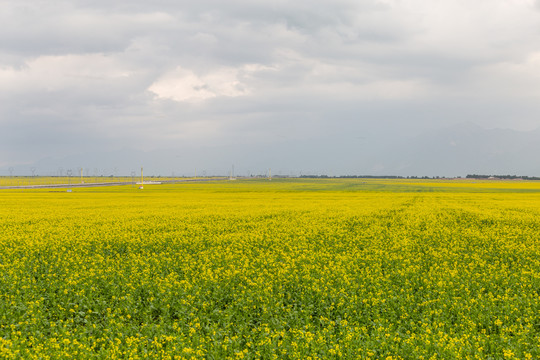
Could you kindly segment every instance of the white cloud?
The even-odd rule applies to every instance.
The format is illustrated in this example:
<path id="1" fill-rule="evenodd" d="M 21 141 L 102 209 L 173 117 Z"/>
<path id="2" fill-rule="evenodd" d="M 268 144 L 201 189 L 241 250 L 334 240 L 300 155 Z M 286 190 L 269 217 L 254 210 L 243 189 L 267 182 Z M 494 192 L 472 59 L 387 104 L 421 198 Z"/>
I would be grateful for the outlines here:
<path id="1" fill-rule="evenodd" d="M 162 76 L 150 86 L 148 90 L 157 95 L 158 98 L 169 99 L 180 102 L 198 102 L 209 99 L 219 97 L 237 97 L 249 95 L 251 91 L 246 81 L 253 73 L 267 68 L 263 66 L 255 64 L 249 64 L 239 68 L 221 67 L 202 75 L 197 75 L 193 71 L 180 67 L 168 72 Z"/>
<path id="2" fill-rule="evenodd" d="M 128 78 L 133 75 L 133 70 L 128 68 L 116 58 L 100 54 L 91 54 L 87 55 L 76 55 L 42 56 L 26 61 L 21 68 L 6 67 L 0 68 L 0 91 L 12 94 L 19 93 L 30 93 L 42 91 L 56 91 L 74 88 L 86 88 L 94 86 L 101 86 L 105 83 Z"/>
<path id="3" fill-rule="evenodd" d="M 178 67 L 177 69 L 163 76 L 155 82 L 148 89 L 160 98 L 167 99 L 171 99 L 177 101 L 198 101 L 208 99 L 216 96 L 216 94 L 208 89 L 208 85 L 201 79 L 192 72 Z"/>
<path id="4" fill-rule="evenodd" d="M 489 61 L 503 57 L 523 56 L 523 51 L 530 51 L 530 45 L 537 42 L 539 29 L 538 24 L 540 20 L 539 13 L 533 10 L 533 3 L 529 0 L 518 0 L 504 1 L 482 0 L 472 2 L 464 0 L 451 1 L 441 0 L 408 0 L 404 1 L 394 1 L 393 11 L 400 11 L 403 17 L 415 18 L 415 23 L 409 23 L 417 31 L 407 41 L 408 49 L 428 53 L 433 53 L 452 58 L 479 61 Z"/>
<path id="5" fill-rule="evenodd" d="M 482 97 L 489 96 L 496 97 L 501 99 L 518 98 L 530 98 L 534 101 L 540 98 L 540 52 L 534 52 L 519 61 L 503 61 L 479 67 L 472 69 L 470 77 L 470 85 L 471 91 L 470 96 L 478 96 Z"/>

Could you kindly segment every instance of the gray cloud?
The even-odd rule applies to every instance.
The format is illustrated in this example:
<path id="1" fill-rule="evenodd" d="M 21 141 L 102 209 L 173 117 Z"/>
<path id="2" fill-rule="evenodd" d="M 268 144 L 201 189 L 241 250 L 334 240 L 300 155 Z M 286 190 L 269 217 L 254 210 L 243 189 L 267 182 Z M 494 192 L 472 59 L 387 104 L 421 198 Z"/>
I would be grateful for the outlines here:
<path id="1" fill-rule="evenodd" d="M 537 1 L 522 0 L 510 3 L 505 1 L 449 2 L 416 0 L 314 1 L 189 1 L 60 1 L 4 1 L 0 6 L 0 124 L 4 130 L 0 136 L 0 169 L 11 164 L 27 164 L 46 157 L 91 153 L 96 146 L 105 152 L 126 149 L 153 151 L 181 149 L 196 154 L 203 144 L 223 158 L 237 156 L 231 145 L 258 149 L 258 156 L 270 163 L 278 158 L 285 167 L 301 167 L 302 162 L 328 169 L 340 162 L 335 171 L 370 172 L 374 167 L 357 165 L 358 152 L 366 153 L 366 147 L 396 143 L 417 135 L 469 120 L 484 127 L 531 129 L 538 127 L 540 84 L 537 70 L 540 63 L 539 37 Z M 287 156 L 269 156 L 277 146 L 291 150 Z M 246 163 L 257 163 L 248 154 L 242 157 Z"/>

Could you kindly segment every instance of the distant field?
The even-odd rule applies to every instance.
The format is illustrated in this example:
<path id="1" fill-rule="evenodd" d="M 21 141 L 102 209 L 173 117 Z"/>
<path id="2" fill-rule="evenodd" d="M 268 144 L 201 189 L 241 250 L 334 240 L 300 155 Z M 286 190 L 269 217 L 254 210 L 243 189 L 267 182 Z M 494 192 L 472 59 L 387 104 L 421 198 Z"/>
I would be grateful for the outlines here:
<path id="1" fill-rule="evenodd" d="M 540 359 L 540 182 L 513 181 L 329 179 L 279 180 L 273 179 L 145 186 L 144 191 L 131 186 L 66 190 L 0 190 L 0 358 L 62 359 L 67 358 L 253 359 L 465 359 Z"/>
<path id="2" fill-rule="evenodd" d="M 13 186 L 58 185 L 66 185 L 66 186 L 79 184 L 106 183 L 116 183 L 120 182 L 129 183 L 136 183 L 141 181 L 140 175 L 132 177 L 120 176 L 93 176 L 95 177 L 87 176 L 83 177 L 77 176 L 27 176 L 0 177 L 0 187 Z M 185 179 L 187 178 L 175 177 L 145 177 L 144 182 L 151 181 L 168 181 Z"/>

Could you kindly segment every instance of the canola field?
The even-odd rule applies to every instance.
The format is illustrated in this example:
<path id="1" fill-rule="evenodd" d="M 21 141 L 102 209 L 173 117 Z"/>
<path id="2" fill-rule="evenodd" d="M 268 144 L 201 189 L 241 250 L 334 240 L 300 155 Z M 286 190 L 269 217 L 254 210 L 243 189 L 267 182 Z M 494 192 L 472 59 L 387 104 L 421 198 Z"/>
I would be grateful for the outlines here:
<path id="1" fill-rule="evenodd" d="M 302 180 L 255 180 L 146 186 L 142 191 L 133 186 L 77 189 L 70 193 L 58 190 L 2 190 L 0 196 L 0 359 L 489 359 L 540 359 L 540 182 L 508 182 L 306 179 Z"/>
<path id="2" fill-rule="evenodd" d="M 57 185 L 63 185 L 67 186 L 71 185 L 90 184 L 98 184 L 117 183 L 121 182 L 128 183 L 140 183 L 141 179 L 140 174 L 139 175 L 129 176 L 77 176 L 9 176 L 4 176 L 0 177 L 0 187 L 17 187 L 34 186 Z M 143 178 L 143 182 L 169 182 L 191 180 L 197 180 L 197 178 L 189 177 L 147 177 Z M 210 179 L 205 177 L 205 180 Z"/>

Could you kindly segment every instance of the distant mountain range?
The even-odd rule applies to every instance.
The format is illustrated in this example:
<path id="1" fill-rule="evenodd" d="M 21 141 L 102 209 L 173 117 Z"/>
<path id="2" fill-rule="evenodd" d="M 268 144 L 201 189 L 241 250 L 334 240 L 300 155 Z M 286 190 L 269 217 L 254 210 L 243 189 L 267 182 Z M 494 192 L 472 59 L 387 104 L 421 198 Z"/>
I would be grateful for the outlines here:
<path id="1" fill-rule="evenodd" d="M 380 160 L 385 168 L 377 170 L 380 174 L 385 173 L 403 175 L 450 176 L 472 174 L 513 174 L 533 176 L 540 176 L 540 130 L 524 132 L 507 129 L 485 129 L 470 123 L 465 123 L 435 131 L 429 132 L 403 142 L 393 148 L 390 155 L 386 153 L 385 158 Z M 376 162 L 374 169 L 378 166 Z"/>
<path id="2" fill-rule="evenodd" d="M 464 123 L 427 132 L 415 137 L 395 137 L 381 141 L 375 137 L 343 139 L 313 139 L 298 141 L 284 141 L 278 144 L 261 144 L 220 146 L 208 144 L 193 147 L 148 151 L 128 149 L 113 151 L 99 151 L 82 154 L 71 154 L 61 158 L 44 158 L 35 163 L 16 167 L 15 174 L 30 175 L 32 166 L 38 175 L 57 175 L 70 169 L 74 172 L 82 166 L 85 175 L 95 176 L 128 175 L 132 172 L 139 174 L 142 165 L 148 175 L 177 176 L 208 175 L 228 175 L 234 163 L 236 173 L 242 175 L 266 174 L 270 167 L 274 174 L 299 176 L 303 174 L 360 175 L 443 176 L 464 176 L 468 174 L 509 174 L 533 176 L 540 176 L 540 129 L 532 131 L 519 131 L 507 129 L 486 129 L 471 123 Z M 0 169 L 0 174 L 8 175 L 8 168 Z"/>

